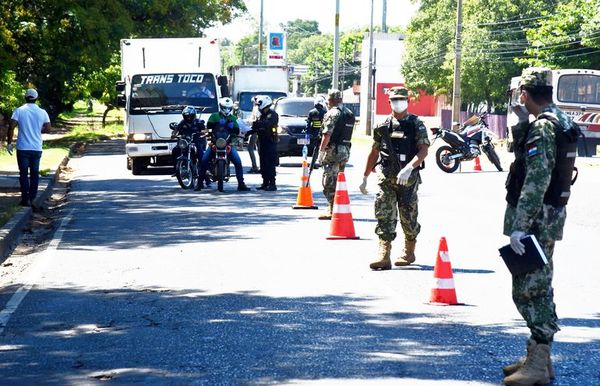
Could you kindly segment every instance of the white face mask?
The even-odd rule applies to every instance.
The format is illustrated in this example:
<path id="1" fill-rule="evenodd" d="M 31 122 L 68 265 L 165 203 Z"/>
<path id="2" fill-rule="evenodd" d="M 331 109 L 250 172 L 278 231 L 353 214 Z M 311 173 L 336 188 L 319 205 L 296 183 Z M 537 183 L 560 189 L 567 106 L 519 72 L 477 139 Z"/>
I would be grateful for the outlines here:
<path id="1" fill-rule="evenodd" d="M 407 110 L 408 105 L 408 101 L 406 100 L 392 100 L 391 103 L 392 110 L 397 113 L 403 112 L 403 111 Z"/>

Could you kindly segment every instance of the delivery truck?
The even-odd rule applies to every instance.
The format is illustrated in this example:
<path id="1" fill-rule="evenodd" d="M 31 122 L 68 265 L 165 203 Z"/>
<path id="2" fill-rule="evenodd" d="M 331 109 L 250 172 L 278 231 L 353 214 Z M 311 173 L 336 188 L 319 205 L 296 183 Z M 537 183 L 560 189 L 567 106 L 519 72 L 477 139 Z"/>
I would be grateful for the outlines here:
<path id="1" fill-rule="evenodd" d="M 273 100 L 288 95 L 289 85 L 289 73 L 288 66 L 242 65 L 244 66 L 233 66 L 229 68 L 229 88 L 233 100 L 239 102 L 240 116 L 243 119 L 248 119 L 251 115 L 253 106 L 252 97 L 256 95 L 269 95 Z"/>
<path id="2" fill-rule="evenodd" d="M 126 143 L 127 167 L 135 175 L 139 175 L 149 166 L 172 165 L 172 151 L 176 143 L 171 137 L 170 122 L 180 122 L 181 112 L 185 106 L 194 106 L 198 113 L 198 118 L 206 120 L 211 113 L 218 111 L 218 98 L 228 95 L 227 77 L 219 75 L 221 64 L 219 43 L 217 39 L 203 38 L 157 38 L 155 39 L 121 39 L 121 80 L 117 82 L 117 104 L 125 110 L 124 125 L 127 138 Z"/>

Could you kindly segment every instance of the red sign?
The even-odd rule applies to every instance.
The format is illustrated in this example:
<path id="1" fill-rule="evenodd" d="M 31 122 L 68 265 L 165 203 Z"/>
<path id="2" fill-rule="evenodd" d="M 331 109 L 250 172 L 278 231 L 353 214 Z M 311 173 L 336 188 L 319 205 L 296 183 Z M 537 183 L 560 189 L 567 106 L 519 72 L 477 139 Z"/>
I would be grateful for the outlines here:
<path id="1" fill-rule="evenodd" d="M 435 116 L 436 110 L 435 112 L 436 105 L 434 96 L 427 95 L 424 91 L 420 91 L 418 98 L 411 97 L 409 104 L 408 111 L 413 114 L 420 116 Z M 376 89 L 376 115 L 387 115 L 391 113 L 391 109 L 387 92 L 388 89 L 395 86 L 404 86 L 404 83 L 378 83 Z"/>

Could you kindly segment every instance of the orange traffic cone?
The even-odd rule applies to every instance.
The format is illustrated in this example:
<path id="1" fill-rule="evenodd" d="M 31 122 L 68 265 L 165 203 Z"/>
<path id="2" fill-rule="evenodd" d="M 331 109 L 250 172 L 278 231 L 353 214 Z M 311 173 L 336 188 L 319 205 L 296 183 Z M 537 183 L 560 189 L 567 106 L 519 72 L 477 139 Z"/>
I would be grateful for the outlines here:
<path id="1" fill-rule="evenodd" d="M 434 272 L 435 287 L 432 289 L 430 303 L 440 303 L 450 305 L 458 305 L 454 283 L 452 269 L 450 261 L 446 239 L 443 236 L 440 241 Z"/>
<path id="2" fill-rule="evenodd" d="M 350 202 L 347 190 L 345 176 L 343 172 L 339 172 L 336 185 L 336 189 L 330 228 L 330 235 L 326 238 L 330 240 L 347 239 L 360 239 L 355 234 L 352 215 L 350 208 Z"/>
<path id="3" fill-rule="evenodd" d="M 318 209 L 318 207 L 314 205 L 311 188 L 310 189 L 308 175 L 309 175 L 308 164 L 306 160 L 303 160 L 303 173 L 301 179 L 301 185 L 299 188 L 297 198 L 297 203 L 291 208 L 296 209 Z"/>
<path id="4" fill-rule="evenodd" d="M 482 171 L 482 168 L 481 168 L 479 156 L 478 155 L 475 159 L 475 164 L 473 170 L 476 171 Z"/>

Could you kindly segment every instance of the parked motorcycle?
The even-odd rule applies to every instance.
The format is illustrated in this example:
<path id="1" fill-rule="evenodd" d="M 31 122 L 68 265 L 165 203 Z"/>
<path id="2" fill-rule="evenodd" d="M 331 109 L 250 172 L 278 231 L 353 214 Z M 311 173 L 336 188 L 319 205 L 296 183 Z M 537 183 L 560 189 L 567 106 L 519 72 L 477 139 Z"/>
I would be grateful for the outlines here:
<path id="1" fill-rule="evenodd" d="M 213 151 L 213 155 L 209 161 L 208 169 L 211 180 L 217 182 L 217 188 L 219 192 L 223 192 L 224 188 L 224 182 L 228 181 L 230 177 L 230 163 L 229 154 L 231 150 L 231 144 L 229 143 L 230 137 L 228 131 L 224 128 L 215 128 L 209 132 L 211 140 L 210 146 Z"/>
<path id="2" fill-rule="evenodd" d="M 495 150 L 492 142 L 491 131 L 485 119 L 486 113 L 479 115 L 475 115 L 470 118 L 464 123 L 460 133 L 456 133 L 447 129 L 433 128 L 431 130 L 434 136 L 433 144 L 438 138 L 442 138 L 449 146 L 445 145 L 440 147 L 436 152 L 436 163 L 442 171 L 449 173 L 456 171 L 459 167 L 461 162 L 475 159 L 483 152 L 499 171 L 503 170 L 498 156 Z"/>
<path id="3" fill-rule="evenodd" d="M 193 188 L 198 176 L 198 168 L 199 166 L 195 156 L 197 151 L 194 140 L 197 135 L 202 135 L 199 133 L 195 133 L 191 136 L 183 135 L 180 134 L 176 136 L 177 142 L 176 146 L 180 148 L 181 154 L 177 159 L 175 163 L 175 175 L 180 186 L 184 189 L 188 189 Z M 169 127 L 173 130 L 177 127 L 177 123 L 171 123 Z"/>

